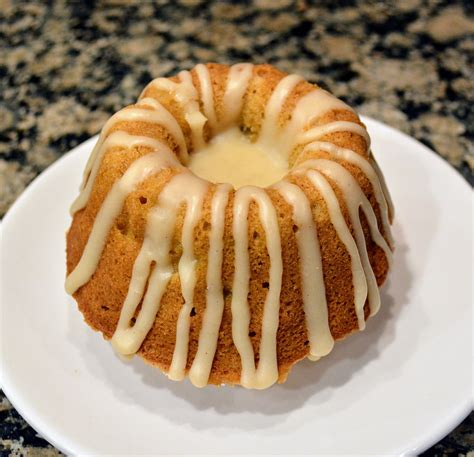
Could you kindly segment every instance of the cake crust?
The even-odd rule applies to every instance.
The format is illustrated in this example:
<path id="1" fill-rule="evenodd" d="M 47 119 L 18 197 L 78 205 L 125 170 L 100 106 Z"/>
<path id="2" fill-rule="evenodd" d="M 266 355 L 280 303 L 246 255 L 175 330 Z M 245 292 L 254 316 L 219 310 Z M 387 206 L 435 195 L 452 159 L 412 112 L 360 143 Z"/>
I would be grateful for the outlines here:
<path id="1" fill-rule="evenodd" d="M 97 267 L 89 280 L 75 291 L 73 295 L 88 325 L 101 333 L 107 341 L 114 336 L 133 275 L 133 268 L 145 238 L 149 214 L 159 202 L 160 193 L 181 170 L 170 168 L 146 178 L 129 193 L 107 236 Z M 308 330 L 305 313 L 301 271 L 301 260 L 297 238 L 298 229 L 293 219 L 293 208 L 275 188 L 264 189 L 276 211 L 281 248 L 282 268 L 276 351 L 279 382 L 284 382 L 292 366 L 310 354 Z M 306 175 L 290 174 L 285 180 L 301 189 L 309 202 L 319 242 L 327 305 L 328 325 L 334 340 L 340 340 L 360 328 L 354 304 L 354 285 L 350 255 L 332 223 L 326 199 Z M 82 257 L 98 214 L 113 186 L 138 159 L 150 153 L 150 147 L 141 145 L 132 147 L 116 145 L 105 150 L 86 205 L 74 214 L 71 226 L 67 234 L 67 273 L 71 275 Z M 176 344 L 177 322 L 184 303 L 178 264 L 183 253 L 182 234 L 187 205 L 183 203 L 178 210 L 170 250 L 172 274 L 152 326 L 137 353 L 143 360 L 167 373 L 170 369 Z M 224 306 L 217 341 L 217 345 L 208 380 L 209 384 L 241 384 L 242 362 L 233 338 L 231 305 L 235 272 L 235 243 L 233 232 L 235 190 L 230 190 L 225 211 L 223 246 L 222 279 Z M 250 316 L 249 331 L 256 367 L 259 363 L 265 301 L 269 288 L 270 259 L 266 231 L 262 225 L 257 202 L 252 200 L 248 209 L 248 253 L 250 272 L 248 306 Z M 190 321 L 186 373 L 190 370 L 197 352 L 206 308 L 207 273 L 209 257 L 212 216 L 211 205 L 218 185 L 210 183 L 203 199 L 201 216 L 193 229 L 193 243 L 196 262 L 196 277 Z M 266 107 L 277 86 L 288 75 L 268 65 L 255 65 L 243 98 L 242 110 L 237 122 L 241 130 L 254 141 L 259 137 Z M 388 241 L 388 234 L 384 232 L 383 216 L 370 180 L 360 168 L 323 150 L 304 151 L 301 143 L 291 150 L 289 161 L 291 168 L 313 159 L 325 159 L 338 163 L 356 180 L 371 206 L 382 235 Z M 179 144 L 170 132 L 161 125 L 140 120 L 116 122 L 107 133 L 124 132 L 130 135 L 160 139 L 178 156 Z M 373 240 L 370 225 L 364 212 L 358 210 L 369 262 L 379 287 L 385 280 L 390 267 L 385 251 Z M 190 153 L 195 149 L 191 129 L 180 105 L 171 94 L 150 84 L 140 98 L 151 98 L 160 102 L 178 122 Z M 352 151 L 367 161 L 371 158 L 366 138 L 352 131 L 328 132 L 318 140 Z M 223 118 L 225 93 L 230 67 L 218 64 L 207 64 L 217 120 Z M 301 80 L 286 98 L 278 117 L 278 127 L 288 126 L 298 101 L 318 87 Z M 337 109 L 326 112 L 305 125 L 305 130 L 335 122 L 346 121 L 366 128 L 353 111 Z M 342 189 L 331 176 L 325 175 L 338 200 L 344 220 L 352 236 L 357 237 Z M 202 86 L 194 68 L 189 72 L 199 97 L 199 110 L 204 113 Z M 204 137 L 207 142 L 215 134 L 207 122 L 204 127 Z M 371 316 L 368 298 L 363 307 L 365 321 Z M 142 304 L 141 300 L 133 318 L 138 319 Z"/>

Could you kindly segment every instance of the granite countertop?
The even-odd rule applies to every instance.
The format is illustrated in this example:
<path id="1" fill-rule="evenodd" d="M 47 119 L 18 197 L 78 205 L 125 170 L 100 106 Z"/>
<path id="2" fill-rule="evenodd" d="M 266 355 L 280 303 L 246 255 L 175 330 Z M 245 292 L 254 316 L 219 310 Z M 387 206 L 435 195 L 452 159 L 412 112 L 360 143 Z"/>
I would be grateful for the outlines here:
<path id="1" fill-rule="evenodd" d="M 391 2 L 369 1 L 321 1 L 312 6 L 306 1 L 260 0 L 238 4 L 192 0 L 147 2 L 105 1 L 96 6 L 93 2 L 48 2 L 3 0 L 0 9 L 0 75 L 0 217 L 4 214 L 29 183 L 59 157 L 97 132 L 112 113 L 135 100 L 146 83 L 155 77 L 172 74 L 200 62 L 212 61 L 231 63 L 240 61 L 267 62 L 289 72 L 296 72 L 330 90 L 363 113 L 380 120 L 415 137 L 433 149 L 461 173 L 468 182 L 474 183 L 473 111 L 474 87 L 472 60 L 474 52 L 473 2 L 404 0 Z M 60 453 L 39 437 L 23 420 L 0 390 L 0 455 L 56 455 Z M 460 426 L 423 455 L 474 455 L 474 414 L 471 414 Z"/>

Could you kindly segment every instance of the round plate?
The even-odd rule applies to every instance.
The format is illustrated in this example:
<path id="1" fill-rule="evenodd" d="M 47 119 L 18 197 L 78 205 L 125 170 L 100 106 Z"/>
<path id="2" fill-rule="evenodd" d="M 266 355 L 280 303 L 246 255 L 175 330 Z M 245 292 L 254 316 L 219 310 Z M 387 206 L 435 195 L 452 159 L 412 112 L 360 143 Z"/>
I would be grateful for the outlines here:
<path id="1" fill-rule="evenodd" d="M 376 121 L 365 119 L 373 141 L 373 149 L 387 179 L 396 207 L 394 234 L 396 242 L 395 264 L 382 296 L 383 308 L 364 331 L 337 344 L 332 354 L 316 363 L 305 361 L 295 367 L 286 383 L 261 392 L 229 387 L 197 389 L 187 381 L 177 384 L 136 358 L 127 364 L 115 356 L 109 344 L 85 325 L 74 301 L 64 293 L 65 257 L 65 232 L 70 222 L 68 207 L 75 197 L 83 167 L 96 138 L 90 139 L 56 162 L 25 191 L 6 216 L 2 227 L 1 373 L 4 392 L 29 423 L 49 441 L 67 454 L 155 454 L 159 453 L 274 454 L 417 454 L 447 434 L 470 410 L 472 403 L 471 361 L 472 197 L 470 188 L 453 169 L 420 143 Z"/>

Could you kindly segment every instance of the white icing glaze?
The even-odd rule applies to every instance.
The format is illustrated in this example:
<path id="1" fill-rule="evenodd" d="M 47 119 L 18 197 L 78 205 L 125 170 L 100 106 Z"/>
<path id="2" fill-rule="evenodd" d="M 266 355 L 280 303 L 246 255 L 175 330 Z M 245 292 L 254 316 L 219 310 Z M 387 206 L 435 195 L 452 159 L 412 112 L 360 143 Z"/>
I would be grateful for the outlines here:
<path id="1" fill-rule="evenodd" d="M 199 80 L 201 92 L 201 98 L 203 105 L 204 115 L 206 116 L 211 128 L 215 130 L 217 123 L 217 119 L 215 111 L 215 107 L 213 91 L 211 79 L 208 68 L 203 64 L 198 64 L 195 68 Z"/>
<path id="2" fill-rule="evenodd" d="M 177 342 L 169 375 L 172 379 L 181 379 L 187 356 L 187 343 L 189 335 L 184 334 L 189 322 L 183 315 L 183 310 L 187 310 L 188 318 L 191 310 L 195 279 L 195 261 L 193 253 L 193 239 L 192 232 L 195 224 L 198 219 L 203 197 L 208 187 L 207 183 L 188 172 L 184 172 L 174 176 L 161 192 L 157 204 L 150 212 L 143 244 L 134 266 L 128 294 L 124 303 L 117 328 L 112 339 L 113 348 L 123 355 L 133 354 L 137 352 L 153 325 L 160 306 L 162 297 L 173 274 L 170 254 L 171 244 L 177 214 L 181 204 L 186 203 L 186 213 L 182 237 L 183 251 L 178 270 L 182 293 L 185 301 L 177 323 Z M 143 301 L 134 326 L 130 325 L 142 297 Z M 182 188 L 189 188 L 191 193 L 183 194 Z M 180 339 L 185 339 L 184 346 L 178 342 L 178 334 Z"/>
<path id="3" fill-rule="evenodd" d="M 158 149 L 164 146 L 161 142 L 149 137 L 137 136 L 133 136 L 121 131 L 116 131 L 111 134 L 102 142 L 99 140 L 96 146 L 99 145 L 97 149 L 97 156 L 93 162 L 91 167 L 89 176 L 78 196 L 71 206 L 71 215 L 85 207 L 89 198 L 102 161 L 102 157 L 106 150 L 115 147 L 130 149 L 141 146 L 145 146 L 151 149 Z"/>
<path id="4" fill-rule="evenodd" d="M 276 211 L 270 198 L 263 189 L 252 186 L 246 186 L 236 190 L 233 211 L 233 234 L 235 245 L 235 268 L 231 306 L 232 314 L 232 335 L 234 343 L 240 355 L 242 364 L 241 383 L 244 387 L 263 389 L 275 383 L 278 378 L 276 335 L 278 327 L 279 317 L 281 282 L 283 270 L 280 239 Z M 250 314 L 248 303 L 248 296 L 250 276 L 250 270 L 248 250 L 248 223 L 247 218 L 250 201 L 254 201 L 258 204 L 260 220 L 265 232 L 268 253 L 270 258 L 269 281 L 269 286 L 264 305 L 262 324 L 258 368 L 255 367 L 254 352 L 249 334 Z"/>
<path id="5" fill-rule="evenodd" d="M 341 210 L 339 201 L 334 191 L 329 183 L 323 175 L 314 169 L 307 169 L 300 167 L 294 171 L 294 174 L 306 175 L 313 185 L 319 192 L 325 201 L 331 222 L 340 240 L 346 248 L 351 258 L 351 268 L 354 292 L 354 305 L 358 321 L 359 330 L 365 329 L 365 321 L 363 308 L 368 294 L 368 287 L 361 259 L 355 242 L 347 225 Z"/>
<path id="6" fill-rule="evenodd" d="M 323 275 L 319 242 L 313 216 L 309 202 L 304 193 L 298 186 L 285 181 L 281 181 L 273 186 L 293 208 L 293 220 L 298 229 L 296 236 L 301 265 L 300 270 L 303 302 L 307 325 L 310 350 L 310 356 L 319 357 L 326 355 L 331 351 L 334 343 L 329 327 L 325 287 Z"/>
<path id="7" fill-rule="evenodd" d="M 90 280 L 98 265 L 110 230 L 122 210 L 126 198 L 142 181 L 166 168 L 182 168 L 162 189 L 155 207 L 149 211 L 143 244 L 135 261 L 128 291 L 112 341 L 116 351 L 125 356 L 134 354 L 139 350 L 154 323 L 169 282 L 180 281 L 183 302 L 176 325 L 176 340 L 169 375 L 173 379 L 182 379 L 186 373 L 190 330 L 198 259 L 194 256 L 194 231 L 200 219 L 204 198 L 211 185 L 186 170 L 167 147 L 155 139 L 111 130 L 120 121 L 139 121 L 160 125 L 168 131 L 178 146 L 181 163 L 187 163 L 188 157 L 185 138 L 177 121 L 158 100 L 142 96 L 138 104 L 117 113 L 106 124 L 86 166 L 81 192 L 73 206 L 73 213 L 87 205 L 105 150 L 117 146 L 127 149 L 143 146 L 155 151 L 137 159 L 114 185 L 102 204 L 79 262 L 66 281 L 67 292 L 72 293 Z M 359 208 L 365 213 L 373 240 L 384 252 L 390 264 L 392 239 L 389 220 L 393 215 L 393 206 L 383 177 L 374 159 L 367 160 L 353 151 L 316 139 L 333 132 L 352 132 L 364 138 L 368 148 L 370 143 L 366 130 L 355 122 L 337 121 L 311 127 L 312 123 L 331 110 L 352 110 L 348 106 L 319 87 L 298 100 L 289 121 L 280 128 L 278 124 L 285 101 L 303 78 L 291 74 L 280 81 L 268 101 L 257 144 L 270 147 L 278 160 L 286 162 L 295 145 L 305 144 L 301 157 L 308 151 L 319 150 L 328 152 L 336 159 L 348 162 L 358 167 L 371 183 L 380 212 L 385 240 L 379 230 L 373 209 L 354 177 L 341 164 L 325 159 L 307 160 L 297 165 L 290 173 L 306 177 L 324 199 L 331 223 L 350 256 L 355 310 L 360 330 L 365 327 L 364 305 L 368 295 L 371 313 L 375 315 L 380 305 L 379 292 L 369 259 L 359 216 Z M 277 345 L 283 265 L 277 212 L 270 198 L 263 188 L 247 185 L 237 190 L 234 194 L 232 235 L 234 240 L 235 262 L 231 305 L 232 319 L 232 337 L 241 359 L 241 385 L 253 388 L 266 388 L 278 379 Z M 299 187 L 283 179 L 273 186 L 292 208 L 300 262 L 302 297 L 308 332 L 310 359 L 315 360 L 329 353 L 334 343 L 329 326 L 325 287 L 317 229 L 309 200 Z M 194 150 L 204 150 L 203 126 L 208 121 L 214 134 L 228 128 L 240 119 L 245 94 L 253 74 L 252 64 L 237 64 L 230 68 L 222 102 L 222 113 L 217 118 L 210 72 L 206 66 L 198 65 L 196 69 L 204 115 L 200 112 L 198 92 L 189 71 L 180 72 L 177 83 L 165 78 L 155 79 L 150 85 L 169 94 L 178 103 L 189 126 Z M 225 215 L 232 189 L 229 184 L 218 184 L 212 197 L 206 280 L 206 301 L 196 355 L 192 361 L 189 376 L 194 385 L 201 387 L 208 383 L 217 346 L 224 305 L 222 277 Z M 250 317 L 248 298 L 250 271 L 248 247 L 248 212 L 251 201 L 257 204 L 270 260 L 269 285 L 264 305 L 257 367 L 249 333 Z M 182 250 L 177 272 L 173 271 L 170 253 L 179 208 L 185 208 L 181 240 Z M 354 233 L 354 238 L 345 220 L 337 197 L 329 181 L 329 177 L 342 193 Z"/>
<path id="8" fill-rule="evenodd" d="M 325 142 L 314 142 L 309 144 L 303 149 L 302 154 L 309 150 L 320 150 L 328 152 L 336 158 L 347 161 L 361 169 L 361 170 L 369 180 L 372 186 L 376 200 L 379 206 L 381 214 L 381 218 L 385 236 L 392 247 L 394 242 L 391 232 L 389 218 L 389 208 L 387 200 L 388 190 L 384 192 L 382 181 L 373 166 L 364 158 L 352 150 L 339 147 L 331 143 Z"/>
<path id="9" fill-rule="evenodd" d="M 146 145 L 152 147 L 159 147 L 162 143 L 151 138 L 129 135 L 126 132 L 118 131 L 113 132 L 114 137 L 109 139 L 108 135 L 111 129 L 117 124 L 121 122 L 130 122 L 137 121 L 156 124 L 163 126 L 173 137 L 178 144 L 181 158 L 187 157 L 187 150 L 183 134 L 175 118 L 160 104 L 154 101 L 151 105 L 152 99 L 144 99 L 136 105 L 123 109 L 112 116 L 103 127 L 101 134 L 89 158 L 84 171 L 80 194 L 73 203 L 70 210 L 72 214 L 84 208 L 88 200 L 104 154 L 110 148 L 116 146 L 121 146 L 125 148 L 131 148 L 140 145 Z M 152 106 L 154 110 L 149 110 L 141 108 L 142 105 Z M 122 136 L 118 136 L 121 132 Z"/>
<path id="10" fill-rule="evenodd" d="M 191 130 L 193 146 L 195 150 L 205 145 L 203 130 L 205 124 L 207 120 L 205 116 L 200 111 L 198 99 L 198 93 L 192 81 L 192 77 L 190 71 L 181 71 L 178 76 L 181 82 L 178 86 L 176 94 L 179 96 L 181 88 L 186 91 L 186 97 L 182 105 L 184 109 L 184 116 Z"/>
<path id="11" fill-rule="evenodd" d="M 185 302 L 181 309 L 177 322 L 176 339 L 175 347 L 172 361 L 168 375 L 171 379 L 180 380 L 184 378 L 187 359 L 190 322 L 190 316 L 193 306 L 194 291 L 196 280 L 196 268 L 197 260 L 194 255 L 194 229 L 200 218 L 203 200 L 209 184 L 205 181 L 186 174 L 181 177 L 182 181 L 173 188 L 176 191 L 170 196 L 171 204 L 177 209 L 182 201 L 186 201 L 186 211 L 182 231 L 182 240 L 181 240 L 183 251 L 179 262 L 178 269 L 182 294 Z M 183 189 L 187 190 L 183 196 Z"/>
<path id="12" fill-rule="evenodd" d="M 253 65 L 246 63 L 234 64 L 230 69 L 223 99 L 223 113 L 220 122 L 219 129 L 223 130 L 231 126 L 236 124 L 241 113 L 243 105 L 244 96 L 247 90 L 249 82 L 253 72 Z"/>
<path id="13" fill-rule="evenodd" d="M 266 145 L 275 146 L 275 139 L 280 137 L 279 116 L 283 106 L 283 105 L 287 98 L 295 88 L 303 79 L 300 75 L 288 75 L 282 79 L 275 88 L 265 108 L 264 118 L 259 135 L 258 141 Z"/>
<path id="14" fill-rule="evenodd" d="M 222 278 L 222 268 L 224 243 L 225 211 L 232 186 L 225 184 L 219 184 L 216 189 L 211 205 L 211 231 L 209 237 L 209 252 L 208 256 L 206 301 L 207 305 L 203 316 L 202 327 L 199 337 L 198 348 L 189 373 L 190 380 L 196 387 L 203 387 L 207 384 L 216 349 L 224 306 L 224 300 Z"/>
<path id="15" fill-rule="evenodd" d="M 275 146 L 288 158 L 292 150 L 298 143 L 298 134 L 304 131 L 305 127 L 318 118 L 332 110 L 344 110 L 353 111 L 350 107 L 340 100 L 336 98 L 323 89 L 318 88 L 313 91 L 300 98 L 297 102 L 292 114 L 290 121 L 281 129 L 279 134 L 275 136 Z"/>
<path id="16" fill-rule="evenodd" d="M 281 80 L 273 92 L 266 106 L 264 119 L 259 136 L 258 141 L 271 147 L 288 160 L 292 150 L 296 145 L 309 142 L 329 133 L 340 131 L 350 131 L 361 135 L 366 141 L 368 145 L 370 140 L 366 131 L 363 127 L 353 122 L 341 121 L 333 122 L 305 130 L 305 127 L 315 120 L 331 110 L 352 110 L 349 106 L 322 89 L 318 88 L 300 98 L 297 102 L 289 122 L 281 128 L 277 124 L 283 105 L 287 98 L 295 88 L 303 79 L 297 75 L 289 75 Z"/>
<path id="17" fill-rule="evenodd" d="M 317 361 L 321 359 L 321 357 L 310 355 L 312 354 L 308 354 L 307 358 L 310 360 L 315 362 L 316 361 Z"/>
<path id="18" fill-rule="evenodd" d="M 395 214 L 395 210 L 391 196 L 387 186 L 385 178 L 377 162 L 371 153 L 371 155 L 369 159 L 372 166 L 377 175 L 384 194 L 388 207 L 389 218 L 393 218 Z"/>
<path id="19" fill-rule="evenodd" d="M 359 209 L 362 209 L 367 219 L 370 229 L 373 241 L 383 250 L 390 266 L 392 262 L 392 253 L 387 243 L 379 231 L 376 218 L 371 205 L 355 179 L 344 167 L 333 161 L 322 159 L 309 160 L 301 164 L 298 168 L 313 168 L 317 169 L 333 180 L 342 192 L 347 207 L 349 212 L 357 246 L 359 251 L 367 282 L 369 303 L 372 315 L 376 314 L 380 307 L 380 295 L 375 276 L 369 260 L 364 235 L 359 216 Z"/>
<path id="20" fill-rule="evenodd" d="M 181 166 L 169 149 L 163 149 L 162 151 L 148 154 L 135 161 L 124 174 L 112 187 L 100 209 L 96 217 L 93 227 L 81 258 L 78 264 L 66 279 L 66 289 L 68 293 L 72 294 L 80 287 L 89 281 L 97 266 L 110 230 L 116 218 L 121 212 L 126 197 L 135 190 L 136 186 L 150 176 L 157 173 L 164 168 L 180 168 Z"/>
<path id="21" fill-rule="evenodd" d="M 216 135 L 206 147 L 197 151 L 191 155 L 188 167 L 197 175 L 212 182 L 226 182 L 232 184 L 236 189 L 245 185 L 257 185 L 262 188 L 279 181 L 288 171 L 288 166 L 286 161 L 269 150 L 262 143 L 253 143 L 235 126 Z"/>
<path id="22" fill-rule="evenodd" d="M 355 122 L 341 121 L 334 121 L 332 122 L 317 126 L 298 134 L 296 140 L 298 144 L 304 144 L 321 138 L 322 136 L 338 132 L 351 132 L 363 137 L 368 147 L 370 144 L 370 139 L 365 128 Z"/>
<path id="23" fill-rule="evenodd" d="M 178 75 L 179 83 L 174 82 L 166 78 L 158 78 L 152 81 L 149 85 L 159 90 L 167 92 L 179 103 L 182 108 L 184 116 L 191 130 L 191 136 L 194 149 L 204 146 L 203 128 L 207 119 L 201 112 L 199 108 L 198 93 L 192 81 L 192 77 L 189 71 L 181 71 Z M 147 91 L 146 87 L 141 96 Z"/>

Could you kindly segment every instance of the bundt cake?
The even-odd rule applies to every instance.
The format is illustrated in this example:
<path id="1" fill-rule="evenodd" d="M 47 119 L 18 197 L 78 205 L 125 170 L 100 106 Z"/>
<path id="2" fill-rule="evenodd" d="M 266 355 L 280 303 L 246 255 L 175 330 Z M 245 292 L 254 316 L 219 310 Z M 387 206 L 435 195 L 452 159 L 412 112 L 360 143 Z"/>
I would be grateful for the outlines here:
<path id="1" fill-rule="evenodd" d="M 379 287 L 386 278 L 391 261 L 393 245 L 390 228 L 394 210 L 381 172 L 370 150 L 369 135 L 356 113 L 343 102 L 297 75 L 287 75 L 269 65 L 235 64 L 200 64 L 173 77 L 154 79 L 143 91 L 137 103 L 120 110 L 106 123 L 86 165 L 79 195 L 71 207 L 73 220 L 67 235 L 67 292 L 73 295 L 87 323 L 106 337 L 121 356 L 138 355 L 176 381 L 188 376 L 195 386 L 234 384 L 260 389 L 285 380 L 293 364 L 304 358 L 317 359 L 328 354 L 339 339 L 365 327 L 365 321 L 380 308 Z"/>

